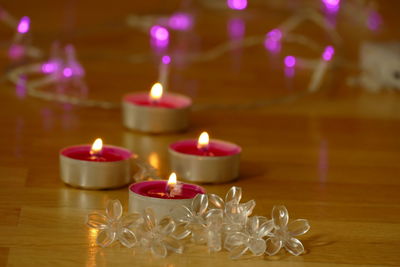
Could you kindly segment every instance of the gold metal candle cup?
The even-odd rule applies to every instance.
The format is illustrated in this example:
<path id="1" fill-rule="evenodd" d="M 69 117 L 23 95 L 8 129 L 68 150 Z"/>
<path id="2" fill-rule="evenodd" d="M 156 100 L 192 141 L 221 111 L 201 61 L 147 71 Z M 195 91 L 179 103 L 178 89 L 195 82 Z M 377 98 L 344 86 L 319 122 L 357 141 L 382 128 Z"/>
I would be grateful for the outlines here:
<path id="1" fill-rule="evenodd" d="M 76 159 L 66 156 L 62 152 L 73 147 L 69 147 L 62 150 L 59 157 L 60 161 L 60 174 L 63 182 L 74 187 L 86 189 L 108 189 L 122 187 L 132 182 L 132 165 L 131 157 L 117 161 L 103 162 L 99 162 Z M 131 154 L 128 150 L 117 147 L 113 147 L 124 152 Z M 106 147 L 112 147 L 111 145 Z"/>
<path id="2" fill-rule="evenodd" d="M 241 150 L 236 144 L 214 139 L 213 142 L 218 142 L 226 145 L 238 147 L 240 153 L 224 156 L 201 156 L 182 153 L 177 151 L 170 147 L 169 147 L 171 171 L 175 172 L 177 176 L 191 182 L 202 183 L 223 183 L 231 181 L 239 177 L 240 158 Z"/>
<path id="3" fill-rule="evenodd" d="M 181 131 L 187 129 L 189 122 L 189 113 L 191 105 L 191 101 L 190 98 L 177 94 L 168 93 L 165 97 L 171 97 L 183 102 L 187 103 L 187 105 L 181 107 L 171 108 L 138 105 L 125 100 L 126 98 L 135 94 L 125 96 L 122 104 L 123 112 L 123 122 L 124 126 L 130 129 L 148 133 L 165 133 Z"/>
<path id="4" fill-rule="evenodd" d="M 158 220 L 165 216 L 170 215 L 170 212 L 174 207 L 183 205 L 187 207 L 191 206 L 192 199 L 163 199 L 150 197 L 141 195 L 129 190 L 129 213 L 138 213 L 143 214 L 145 208 L 152 208 Z"/>

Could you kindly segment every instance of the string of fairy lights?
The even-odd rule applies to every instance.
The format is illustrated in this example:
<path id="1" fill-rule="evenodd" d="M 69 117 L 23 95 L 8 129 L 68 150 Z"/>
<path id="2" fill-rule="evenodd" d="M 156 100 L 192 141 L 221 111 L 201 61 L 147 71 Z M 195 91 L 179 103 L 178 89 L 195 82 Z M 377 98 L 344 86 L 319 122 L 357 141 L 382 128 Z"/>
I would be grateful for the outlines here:
<path id="1" fill-rule="evenodd" d="M 296 68 L 311 69 L 311 77 L 306 89 L 298 93 L 276 98 L 259 100 L 249 103 L 227 104 L 202 104 L 194 105 L 194 110 L 215 109 L 243 109 L 260 108 L 274 104 L 293 101 L 308 94 L 318 91 L 326 74 L 334 62 L 335 47 L 339 46 L 342 42 L 341 37 L 329 21 L 329 16 L 343 10 L 355 8 L 351 6 L 341 6 L 340 0 L 323 0 L 314 2 L 323 3 L 323 9 L 310 6 L 299 9 L 281 23 L 262 35 L 244 36 L 242 20 L 232 20 L 229 25 L 231 35 L 241 36 L 240 40 L 232 38 L 206 51 L 186 53 L 185 61 L 192 63 L 212 61 L 237 48 L 246 48 L 263 45 L 269 53 L 279 53 L 284 45 L 294 43 L 306 47 L 319 55 L 317 58 L 304 58 L 293 55 L 286 55 L 283 59 L 283 65 L 288 76 Z M 98 107 L 106 109 L 120 108 L 120 103 L 85 98 L 88 88 L 84 79 L 86 74 L 84 68 L 77 58 L 74 47 L 70 45 L 62 46 L 55 41 L 47 60 L 22 65 L 12 69 L 6 73 L 6 78 L 17 86 L 24 87 L 28 96 L 34 97 L 50 101 L 58 101 L 86 107 Z M 196 21 L 190 13 L 184 12 L 176 12 L 167 16 L 129 14 L 125 20 L 125 25 L 148 34 L 152 46 L 161 51 L 166 51 L 170 43 L 170 31 L 178 31 L 187 32 L 191 31 Z M 8 57 L 15 62 L 25 58 L 40 60 L 45 56 L 42 50 L 30 44 L 31 26 L 31 19 L 27 16 L 17 19 L 0 7 L 0 21 L 16 32 L 8 48 Z M 329 37 L 331 44 L 325 45 L 319 43 L 308 36 L 293 31 L 309 21 L 322 29 Z M 248 0 L 209 1 L 204 0 L 200 3 L 207 8 L 235 10 L 235 12 L 244 12 L 248 7 Z M 75 96 L 59 92 L 65 92 L 69 90 L 59 90 L 51 91 L 42 89 L 49 85 L 54 85 L 58 88 L 66 88 L 71 85 L 78 87 L 83 96 Z M 150 54 L 131 54 L 126 58 L 133 64 L 143 63 L 151 59 Z M 168 65 L 172 62 L 164 63 L 161 55 L 159 80 L 162 80 L 166 87 L 168 79 Z M 366 22 L 368 27 L 375 26 L 368 16 Z M 368 14 L 371 8 L 368 4 L 365 9 Z M 262 3 L 255 1 L 256 5 Z M 32 76 L 36 78 L 25 78 Z M 276 5 L 275 1 L 270 1 Z"/>

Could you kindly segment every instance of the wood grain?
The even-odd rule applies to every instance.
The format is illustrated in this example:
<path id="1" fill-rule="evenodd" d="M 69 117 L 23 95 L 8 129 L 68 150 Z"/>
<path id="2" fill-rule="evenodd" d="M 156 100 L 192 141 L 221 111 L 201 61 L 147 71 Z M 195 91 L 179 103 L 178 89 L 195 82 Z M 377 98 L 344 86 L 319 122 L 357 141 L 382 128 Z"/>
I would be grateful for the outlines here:
<path id="1" fill-rule="evenodd" d="M 260 108 L 240 109 L 235 107 L 262 99 L 272 101 L 304 92 L 311 71 L 298 69 L 293 80 L 286 79 L 281 67 L 283 55 L 290 54 L 317 58 L 319 53 L 297 45 L 285 45 L 280 54 L 273 58 L 261 45 L 231 51 L 212 61 L 174 64 L 171 70 L 170 90 L 190 95 L 198 107 L 229 105 L 228 109 L 206 108 L 192 112 L 190 129 L 184 133 L 154 136 L 133 132 L 122 127 L 120 109 L 109 110 L 86 108 L 46 101 L 27 96 L 19 98 L 13 84 L 4 81 L 0 83 L 0 215 L 0 266 L 163 266 L 167 267 L 190 266 L 356 266 L 400 266 L 400 96 L 397 92 L 368 93 L 357 87 L 348 87 L 345 79 L 358 74 L 354 69 L 341 66 L 334 68 L 327 76 L 320 92 Z M 169 174 L 167 145 L 176 140 L 195 136 L 206 129 L 214 137 L 238 143 L 243 149 L 240 177 L 237 181 L 220 185 L 204 185 L 208 192 L 223 195 L 233 185 L 243 187 L 245 200 L 254 199 L 258 202 L 254 213 L 268 216 L 273 205 L 282 203 L 288 207 L 291 218 L 308 218 L 312 229 L 302 238 L 308 253 L 298 257 L 282 253 L 273 257 L 249 257 L 236 261 L 229 260 L 226 252 L 208 254 L 205 247 L 189 246 L 183 255 L 171 255 L 164 259 L 157 259 L 138 249 L 128 249 L 117 245 L 103 250 L 95 245 L 96 232 L 84 226 L 85 215 L 92 210 L 103 209 L 107 200 L 117 198 L 127 207 L 127 188 L 102 191 L 85 191 L 66 186 L 59 180 L 58 151 L 65 146 L 90 142 L 99 136 L 109 144 L 124 146 L 134 151 L 157 167 L 163 177 Z M 86 70 L 90 98 L 118 103 L 124 93 L 147 90 L 157 78 L 157 55 L 152 51 L 146 34 L 123 25 L 128 13 L 147 14 L 169 14 L 180 7 L 180 1 L 77 1 L 31 1 L 13 0 L 1 4 L 14 16 L 28 15 L 32 18 L 33 42 L 47 53 L 53 40 L 74 44 Z M 247 13 L 211 10 L 200 6 L 200 2 L 192 1 L 189 6 L 196 10 L 196 26 L 191 33 L 172 33 L 171 51 L 181 51 L 183 58 L 190 52 L 206 51 L 227 40 L 227 21 L 233 18 L 246 19 L 246 35 L 261 35 L 288 17 L 291 12 L 250 7 Z M 362 30 L 343 15 L 337 19 L 337 28 L 343 38 L 343 44 L 337 47 L 337 54 L 356 64 L 359 45 L 366 40 L 387 41 L 400 39 L 398 16 L 399 1 L 379 1 L 384 26 L 378 34 Z M 307 24 L 298 31 L 325 45 L 331 42 L 316 25 Z M 148 60 L 139 64 L 129 63 L 129 55 L 144 53 Z M 11 67 L 2 45 L 0 65 L 4 73 Z M 11 38 L 12 32 L 0 24 L 2 42 Z M 76 93 L 75 88 L 67 88 L 68 93 Z"/>

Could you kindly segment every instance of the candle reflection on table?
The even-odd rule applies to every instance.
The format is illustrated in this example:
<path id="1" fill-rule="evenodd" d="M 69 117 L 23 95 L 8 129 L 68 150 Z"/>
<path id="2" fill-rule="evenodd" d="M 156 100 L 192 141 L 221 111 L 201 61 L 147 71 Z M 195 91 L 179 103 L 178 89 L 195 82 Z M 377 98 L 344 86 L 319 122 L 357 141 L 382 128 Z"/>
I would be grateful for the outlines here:
<path id="1" fill-rule="evenodd" d="M 140 133 L 134 132 L 130 132 L 126 131 L 123 135 L 123 145 L 130 150 L 137 154 L 141 160 L 145 161 L 157 170 L 157 174 L 160 176 L 167 176 L 170 172 L 169 159 L 168 148 L 169 144 L 178 140 L 181 138 L 180 135 L 164 135 L 160 136 L 154 135 L 148 135 Z"/>

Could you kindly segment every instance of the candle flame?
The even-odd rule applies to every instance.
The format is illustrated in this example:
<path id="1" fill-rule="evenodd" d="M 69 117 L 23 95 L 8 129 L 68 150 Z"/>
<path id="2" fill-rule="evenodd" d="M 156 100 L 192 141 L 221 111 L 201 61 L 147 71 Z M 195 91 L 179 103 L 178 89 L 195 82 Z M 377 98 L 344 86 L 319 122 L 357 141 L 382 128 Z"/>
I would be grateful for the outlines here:
<path id="1" fill-rule="evenodd" d="M 91 155 L 96 155 L 101 153 L 103 145 L 103 142 L 101 138 L 97 138 L 92 145 L 90 152 Z"/>
<path id="2" fill-rule="evenodd" d="M 168 184 L 168 187 L 172 187 L 176 185 L 177 183 L 177 178 L 176 173 L 172 172 L 169 177 L 167 184 Z"/>
<path id="3" fill-rule="evenodd" d="M 163 94 L 163 87 L 160 82 L 159 84 L 157 81 L 152 87 L 150 93 L 150 100 L 153 102 L 158 102 L 161 98 Z"/>
<path id="4" fill-rule="evenodd" d="M 172 172 L 169 178 L 167 183 L 166 192 L 169 197 L 173 197 L 181 194 L 182 190 L 182 184 L 180 183 L 178 183 L 176 174 L 173 172 Z"/>
<path id="5" fill-rule="evenodd" d="M 207 132 L 202 132 L 198 139 L 197 148 L 200 150 L 207 150 L 209 145 L 209 136 Z"/>

